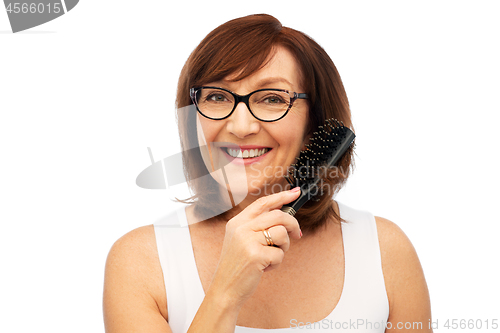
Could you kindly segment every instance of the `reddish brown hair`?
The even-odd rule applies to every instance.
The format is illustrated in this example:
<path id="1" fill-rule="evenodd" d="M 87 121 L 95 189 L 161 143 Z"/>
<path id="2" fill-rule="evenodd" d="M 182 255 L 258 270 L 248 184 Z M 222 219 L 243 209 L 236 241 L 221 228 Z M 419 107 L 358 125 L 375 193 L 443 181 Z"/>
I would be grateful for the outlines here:
<path id="1" fill-rule="evenodd" d="M 207 35 L 191 54 L 183 68 L 179 79 L 176 103 L 178 109 L 192 104 L 189 94 L 190 88 L 221 80 L 230 75 L 238 74 L 234 81 L 244 79 L 259 70 L 272 58 L 277 46 L 285 47 L 293 54 L 302 70 L 302 85 L 309 97 L 309 133 L 328 118 L 335 118 L 352 129 L 351 116 L 348 100 L 339 74 L 334 64 L 322 47 L 304 33 L 282 26 L 278 20 L 270 15 L 260 14 L 234 19 L 218 27 Z M 178 123 L 184 162 L 184 172 L 195 195 L 184 202 L 196 203 L 196 211 L 202 215 L 201 210 L 206 209 L 211 211 L 217 203 L 213 199 L 218 193 L 218 184 L 210 177 L 204 177 L 200 181 L 199 176 L 208 174 L 199 150 L 188 148 L 197 147 L 196 118 L 196 112 L 177 112 Z M 332 195 L 339 190 L 349 175 L 353 162 L 353 152 L 351 148 L 339 162 L 334 177 L 327 177 L 325 186 L 329 195 L 323 195 L 318 202 L 310 201 L 303 206 L 296 216 L 303 232 L 313 231 L 326 223 L 328 217 L 339 218 L 333 209 Z"/>

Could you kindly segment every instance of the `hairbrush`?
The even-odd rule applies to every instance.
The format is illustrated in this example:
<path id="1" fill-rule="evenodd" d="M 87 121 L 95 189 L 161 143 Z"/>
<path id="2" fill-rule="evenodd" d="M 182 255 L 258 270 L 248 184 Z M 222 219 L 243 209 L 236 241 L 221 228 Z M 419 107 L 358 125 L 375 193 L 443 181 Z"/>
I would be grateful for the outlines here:
<path id="1" fill-rule="evenodd" d="M 284 177 L 292 187 L 301 187 L 301 193 L 300 197 L 292 202 L 283 206 L 281 210 L 293 216 L 309 200 L 319 200 L 318 195 L 320 189 L 318 185 L 322 180 L 321 173 L 326 170 L 335 166 L 339 160 L 353 143 L 355 135 L 351 130 L 342 123 L 333 118 L 325 121 L 324 125 L 318 126 L 317 131 L 313 132 L 313 135 L 309 143 L 305 145 L 305 149 L 301 151 L 294 164 L 292 164 L 288 170 L 288 175 Z"/>

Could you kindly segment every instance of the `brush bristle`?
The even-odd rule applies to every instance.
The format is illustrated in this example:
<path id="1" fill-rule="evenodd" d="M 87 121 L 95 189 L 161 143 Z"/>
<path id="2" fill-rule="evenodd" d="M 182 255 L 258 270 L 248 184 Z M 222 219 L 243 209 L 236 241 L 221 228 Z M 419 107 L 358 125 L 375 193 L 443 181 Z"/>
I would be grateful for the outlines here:
<path id="1" fill-rule="evenodd" d="M 288 176 L 285 177 L 288 183 L 293 186 L 299 186 L 303 188 L 310 188 L 315 186 L 321 173 L 320 168 L 325 168 L 333 167 L 331 159 L 334 154 L 344 145 L 347 137 L 351 130 L 342 123 L 334 119 L 327 119 L 324 125 L 318 127 L 304 150 L 301 151 L 295 162 L 288 171 Z M 312 200 L 318 201 L 320 199 L 311 197 Z"/>

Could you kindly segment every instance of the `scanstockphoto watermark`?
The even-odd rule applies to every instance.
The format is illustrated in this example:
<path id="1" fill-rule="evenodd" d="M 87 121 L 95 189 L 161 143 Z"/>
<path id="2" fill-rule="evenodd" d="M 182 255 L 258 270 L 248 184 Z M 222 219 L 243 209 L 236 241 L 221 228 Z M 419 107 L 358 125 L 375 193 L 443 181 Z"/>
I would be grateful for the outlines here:
<path id="1" fill-rule="evenodd" d="M 360 319 L 345 321 L 336 321 L 325 319 L 321 321 L 313 323 L 307 322 L 306 323 L 297 321 L 295 318 L 290 321 L 290 328 L 301 329 L 313 329 L 317 330 L 319 329 L 330 330 L 334 329 L 339 330 L 358 330 L 362 329 L 366 330 L 379 329 L 384 329 L 388 330 L 393 329 L 403 329 L 422 330 L 425 325 L 421 322 L 400 322 L 394 323 L 383 321 L 378 321 L 374 322 L 366 319 Z"/>
<path id="2" fill-rule="evenodd" d="M 307 164 L 296 168 L 290 166 L 286 167 L 282 166 L 274 166 L 268 165 L 263 168 L 256 167 L 253 163 L 250 167 L 251 175 L 248 192 L 252 192 L 253 195 L 261 195 L 264 190 L 264 194 L 271 194 L 290 189 L 293 185 L 280 183 L 275 181 L 287 177 L 292 180 L 292 183 L 299 185 L 298 179 L 303 178 L 314 178 L 320 180 L 310 194 L 316 196 L 329 195 L 333 195 L 335 190 L 335 186 L 328 186 L 328 183 L 322 179 L 343 179 L 348 172 L 341 167 L 335 166 L 327 168 L 323 166 L 311 167 Z M 148 147 L 151 165 L 145 168 L 138 176 L 135 183 L 140 187 L 150 189 L 166 189 L 171 186 L 187 182 L 186 176 L 183 171 L 183 152 L 171 155 L 166 158 L 155 161 L 150 147 Z M 209 174 L 208 170 L 198 176 L 202 177 Z M 263 181 L 271 186 L 262 187 L 261 182 Z M 195 150 L 204 149 L 204 147 L 195 147 L 190 150 Z M 225 168 L 227 164 L 220 164 L 219 168 Z M 245 169 L 241 167 L 240 171 L 246 173 Z"/>
<path id="3" fill-rule="evenodd" d="M 395 323 L 383 321 L 375 322 L 365 319 L 361 319 L 345 321 L 342 322 L 324 319 L 322 321 L 313 323 L 307 322 L 300 322 L 295 319 L 290 320 L 290 327 L 298 329 L 323 329 L 327 330 L 338 329 L 347 330 L 370 329 L 378 329 L 395 330 L 408 329 L 416 330 L 431 329 L 462 330 L 466 331 L 477 330 L 498 330 L 500 327 L 498 318 L 474 319 L 463 319 L 437 319 L 423 323 L 421 322 L 397 322 Z"/>
<path id="4" fill-rule="evenodd" d="M 29 29 L 40 25 L 55 19 L 65 14 L 74 8 L 80 0 L 29 0 L 25 1 L 13 0 L 4 0 L 5 7 L 13 33 Z"/>
<path id="5" fill-rule="evenodd" d="M 286 168 L 279 166 L 267 166 L 262 169 L 254 167 L 254 165 L 250 165 L 250 169 L 254 172 L 250 183 L 250 191 L 252 195 L 259 195 L 263 194 L 267 195 L 290 189 L 289 188 L 302 185 L 300 179 L 309 179 L 319 181 L 310 190 L 310 195 L 314 197 L 320 197 L 324 195 L 332 196 L 335 192 L 336 186 L 332 186 L 330 181 L 336 179 L 343 179 L 347 173 L 343 167 L 333 166 L 332 167 L 318 166 L 313 167 L 307 164 L 297 168 L 290 166 Z M 259 185 L 263 179 L 271 181 L 282 178 L 288 178 L 291 182 L 283 186 L 279 183 L 275 183 L 269 186 L 263 188 Z"/>
<path id="6" fill-rule="evenodd" d="M 259 167 L 257 167 L 253 164 L 250 165 L 250 169 L 257 174 L 257 179 L 263 176 L 266 178 L 277 178 L 282 177 L 289 175 L 296 179 L 303 178 L 336 178 L 346 173 L 342 167 L 335 166 L 327 167 L 323 165 L 319 165 L 317 166 L 309 164 L 309 160 L 303 165 L 296 167 L 290 166 L 286 167 L 280 166 L 271 166 L 269 165 L 262 169 Z"/>

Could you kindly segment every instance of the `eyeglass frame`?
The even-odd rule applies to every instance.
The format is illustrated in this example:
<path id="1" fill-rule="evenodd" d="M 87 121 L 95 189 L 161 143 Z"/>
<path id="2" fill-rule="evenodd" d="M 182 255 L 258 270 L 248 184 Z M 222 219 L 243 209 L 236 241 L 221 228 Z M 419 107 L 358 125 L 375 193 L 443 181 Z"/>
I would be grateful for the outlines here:
<path id="1" fill-rule="evenodd" d="M 269 89 L 260 89 L 252 92 L 246 95 L 239 95 L 227 89 L 219 87 L 209 86 L 201 86 L 199 87 L 194 87 L 190 89 L 190 97 L 192 101 L 195 105 L 197 110 L 200 114 L 206 118 L 213 120 L 222 120 L 227 118 L 231 116 L 234 111 L 239 103 L 243 102 L 253 117 L 260 121 L 267 122 L 274 122 L 284 118 L 292 107 L 295 100 L 300 99 L 309 99 L 308 95 L 305 93 L 299 93 L 293 92 L 293 98 L 290 91 L 283 89 L 267 88 Z M 278 91 L 287 93 L 290 96 L 290 100 L 288 108 L 282 116 L 276 119 L 272 120 L 264 120 L 257 117 L 252 111 L 249 104 L 249 97 L 255 93 L 262 91 Z M 219 89 L 227 92 L 231 94 L 234 98 L 234 103 L 233 108 L 228 115 L 222 118 L 215 118 L 209 117 L 201 112 L 198 106 L 196 99 L 196 94 L 199 89 Z"/>

